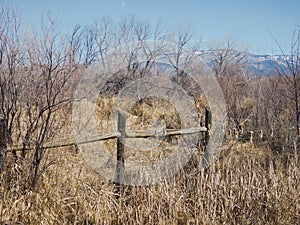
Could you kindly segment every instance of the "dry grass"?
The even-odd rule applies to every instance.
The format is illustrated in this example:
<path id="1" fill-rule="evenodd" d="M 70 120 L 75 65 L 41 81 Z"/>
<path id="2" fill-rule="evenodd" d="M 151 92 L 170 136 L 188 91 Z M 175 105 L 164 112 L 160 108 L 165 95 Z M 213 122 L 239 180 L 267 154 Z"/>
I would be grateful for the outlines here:
<path id="1" fill-rule="evenodd" d="M 222 159 L 211 166 L 207 171 L 201 172 L 197 170 L 197 161 L 193 160 L 181 171 L 175 176 L 157 185 L 138 187 L 125 187 L 122 195 L 118 199 L 114 193 L 114 186 L 92 170 L 76 149 L 67 148 L 53 149 L 48 152 L 47 162 L 54 162 L 42 175 L 38 184 L 38 188 L 33 191 L 28 188 L 27 181 L 29 174 L 25 159 L 21 161 L 1 175 L 0 196 L 0 224 L 300 224 L 300 163 L 299 154 L 293 153 L 276 154 L 262 147 L 256 147 L 247 143 L 238 143 L 222 155 Z M 111 106 L 107 102 L 103 105 L 103 109 L 109 111 Z M 105 122 L 101 126 L 109 124 Z"/>
<path id="2" fill-rule="evenodd" d="M 39 187 L 36 191 L 27 191 L 23 184 L 26 180 L 21 168 L 13 172 L 22 177 L 18 177 L 9 189 L 2 184 L 0 194 L 0 216 L 2 224 L 9 221 L 13 224 L 58 224 L 299 224 L 300 218 L 300 174 L 299 155 L 274 155 L 267 150 L 251 148 L 246 145 L 244 149 L 236 148 L 222 160 L 216 163 L 205 173 L 200 173 L 191 165 L 174 177 L 156 186 L 142 187 L 127 187 L 124 191 L 124 195 L 117 199 L 114 194 L 113 186 L 108 182 L 104 180 L 87 165 L 81 156 L 73 151 L 62 149 L 51 152 L 50 158 L 55 158 L 56 162 L 42 177 Z"/>

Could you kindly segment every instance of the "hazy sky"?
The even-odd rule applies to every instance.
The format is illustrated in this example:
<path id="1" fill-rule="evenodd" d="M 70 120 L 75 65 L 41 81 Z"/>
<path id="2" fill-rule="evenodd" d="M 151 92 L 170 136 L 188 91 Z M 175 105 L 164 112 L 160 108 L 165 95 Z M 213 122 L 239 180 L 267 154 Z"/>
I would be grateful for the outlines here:
<path id="1" fill-rule="evenodd" d="M 41 15 L 49 12 L 53 15 L 58 17 L 61 28 L 67 31 L 76 24 L 87 25 L 104 17 L 110 17 L 114 22 L 118 22 L 121 18 L 135 15 L 137 19 L 145 20 L 153 24 L 161 20 L 166 27 L 173 29 L 180 26 L 190 25 L 195 35 L 195 39 L 200 37 L 204 40 L 203 46 L 207 45 L 212 42 L 221 40 L 226 36 L 231 36 L 238 44 L 249 46 L 249 51 L 255 53 L 265 53 L 267 54 L 278 53 L 278 48 L 275 44 L 269 32 L 271 32 L 285 49 L 290 45 L 290 41 L 296 26 L 300 24 L 300 0 L 181 0 L 146 0 L 125 0 L 121 1 L 113 0 L 4 0 L 4 2 L 9 2 L 17 6 L 20 12 L 24 23 L 30 26 L 39 26 L 41 19 Z"/>

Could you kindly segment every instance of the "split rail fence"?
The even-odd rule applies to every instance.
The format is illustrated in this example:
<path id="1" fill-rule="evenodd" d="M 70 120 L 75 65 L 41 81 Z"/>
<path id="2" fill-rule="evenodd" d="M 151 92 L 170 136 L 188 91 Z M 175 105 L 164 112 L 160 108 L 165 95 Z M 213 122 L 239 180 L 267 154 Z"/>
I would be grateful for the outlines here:
<path id="1" fill-rule="evenodd" d="M 124 152 L 125 142 L 126 138 L 138 138 L 159 137 L 159 138 L 178 135 L 188 135 L 204 133 L 204 142 L 208 144 L 209 138 L 209 133 L 211 125 L 211 114 L 209 109 L 206 109 L 205 122 L 205 127 L 201 127 L 181 129 L 173 129 L 139 130 L 126 130 L 126 116 L 122 113 L 118 111 L 118 127 L 117 132 L 101 135 L 96 135 L 92 137 L 85 137 L 77 139 L 73 139 L 56 141 L 44 143 L 43 149 L 52 149 L 89 143 L 102 141 L 110 139 L 117 139 L 117 157 L 116 174 L 116 178 L 114 184 L 119 188 L 120 188 L 124 174 L 125 165 L 124 160 Z M 26 146 L 20 145 L 8 145 L 6 139 L 7 135 L 6 122 L 6 118 L 0 115 L 0 171 L 3 170 L 5 162 L 5 156 L 7 152 L 27 151 L 35 149 L 33 145 Z"/>

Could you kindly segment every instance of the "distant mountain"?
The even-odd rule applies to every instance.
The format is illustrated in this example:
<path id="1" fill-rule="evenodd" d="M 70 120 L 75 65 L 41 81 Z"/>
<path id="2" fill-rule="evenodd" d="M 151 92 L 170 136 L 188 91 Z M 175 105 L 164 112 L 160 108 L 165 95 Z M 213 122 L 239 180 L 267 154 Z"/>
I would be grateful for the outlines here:
<path id="1" fill-rule="evenodd" d="M 261 54 L 243 53 L 236 51 L 234 51 L 230 57 L 234 57 L 238 55 L 243 55 L 241 62 L 239 63 L 243 65 L 245 75 L 265 76 L 269 76 L 278 75 L 278 70 L 282 74 L 288 71 L 288 67 L 286 62 L 291 60 L 289 56 L 279 55 L 265 55 Z M 173 72 L 174 68 L 171 64 L 167 63 L 168 59 L 165 59 L 166 62 L 156 62 L 151 66 L 155 66 L 158 72 L 159 73 L 163 73 L 168 76 L 174 76 Z M 196 57 L 197 57 L 210 68 L 213 69 L 214 63 L 213 65 L 213 60 L 212 51 L 206 50 L 196 52 Z"/>
<path id="2" fill-rule="evenodd" d="M 242 61 L 241 61 L 245 66 L 245 74 L 250 74 L 260 76 L 270 76 L 278 74 L 278 69 L 282 72 L 284 72 L 288 71 L 288 66 L 287 68 L 286 60 L 291 60 L 285 56 L 281 55 L 264 55 L 248 53 L 244 53 L 246 54 Z M 213 68 L 213 64 L 211 55 L 211 51 L 200 51 L 197 53 L 203 62 L 205 62 L 209 67 Z M 239 54 L 241 53 L 236 51 L 236 52 L 232 54 Z"/>
<path id="3" fill-rule="evenodd" d="M 288 71 L 288 69 L 285 56 L 281 55 L 265 55 L 251 54 L 247 54 L 246 61 L 247 59 L 247 64 L 246 71 L 244 72 L 252 74 L 264 76 L 267 75 L 274 75 L 278 74 L 278 70 L 279 71 L 283 73 L 287 71 Z M 289 59 L 290 58 L 286 59 L 289 60 Z"/>

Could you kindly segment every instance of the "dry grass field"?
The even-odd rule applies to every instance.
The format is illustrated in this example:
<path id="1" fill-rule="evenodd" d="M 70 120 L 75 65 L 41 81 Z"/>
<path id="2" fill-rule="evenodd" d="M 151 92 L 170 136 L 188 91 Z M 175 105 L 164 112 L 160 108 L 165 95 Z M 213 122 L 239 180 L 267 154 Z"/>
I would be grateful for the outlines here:
<path id="1" fill-rule="evenodd" d="M 49 159 L 54 160 L 50 168 L 43 175 L 35 191 L 26 191 L 26 179 L 21 179 L 26 176 L 26 171 L 22 171 L 22 165 L 14 168 L 13 173 L 14 180 L 9 189 L 5 186 L 1 186 L 0 195 L 0 212 L 1 224 L 299 224 L 300 218 L 300 167 L 299 155 L 293 154 L 275 155 L 267 149 L 254 147 L 247 144 L 234 146 L 230 152 L 221 160 L 212 165 L 208 170 L 202 173 L 196 170 L 192 163 L 177 175 L 157 185 L 142 187 L 126 187 L 122 196 L 118 199 L 114 194 L 114 186 L 97 175 L 74 149 L 59 149 L 49 152 Z M 5 179 L 5 173 L 1 176 L 1 180 Z"/>
<path id="2" fill-rule="evenodd" d="M 60 148 L 48 150 L 44 159 L 49 165 L 48 169 L 42 174 L 34 191 L 29 189 L 27 179 L 29 175 L 26 159 L 16 163 L 1 175 L 0 198 L 0 224 L 162 224 L 190 224 L 300 224 L 300 161 L 299 154 L 295 152 L 275 153 L 263 145 L 257 145 L 239 142 L 232 144 L 230 140 L 224 147 L 220 160 L 211 165 L 205 172 L 197 170 L 197 156 L 193 159 L 177 174 L 156 185 L 136 187 L 125 187 L 120 196 L 116 196 L 113 184 L 103 178 L 92 169 L 75 147 Z M 104 111 L 96 112 L 102 118 L 109 115 L 112 105 L 106 100 L 101 103 Z M 143 123 L 150 124 L 147 112 L 147 107 L 137 108 L 135 110 L 136 115 L 141 115 L 144 119 Z M 101 121 L 99 129 L 111 129 L 108 121 Z M 125 162 L 132 160 L 139 155 L 130 155 Z M 115 142 L 105 143 L 113 149 Z M 138 125 L 132 123 L 133 127 Z"/>

